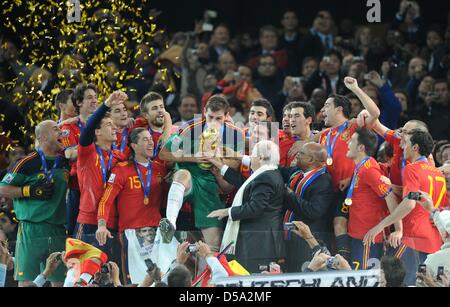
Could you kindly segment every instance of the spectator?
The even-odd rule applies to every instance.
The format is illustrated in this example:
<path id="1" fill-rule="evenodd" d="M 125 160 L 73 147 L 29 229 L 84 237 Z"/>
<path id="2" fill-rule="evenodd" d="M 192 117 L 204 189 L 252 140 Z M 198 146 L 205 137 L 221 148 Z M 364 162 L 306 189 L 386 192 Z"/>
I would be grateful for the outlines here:
<path id="1" fill-rule="evenodd" d="M 278 49 L 278 34 L 276 28 L 272 26 L 268 25 L 261 28 L 259 32 L 259 40 L 261 49 L 248 61 L 247 65 L 254 69 L 260 64 L 262 56 L 269 55 L 273 57 L 275 61 L 274 63 L 277 69 L 284 72 L 288 66 L 288 56 L 287 52 L 283 49 Z"/>
<path id="2" fill-rule="evenodd" d="M 298 56 L 299 54 L 299 44 L 301 39 L 301 35 L 298 30 L 299 23 L 297 13 L 293 10 L 286 10 L 282 16 L 281 23 L 283 27 L 283 31 L 280 45 L 283 49 L 287 51 L 288 59 L 288 65 L 287 74 L 296 74 L 300 65 Z"/>
<path id="3" fill-rule="evenodd" d="M 199 108 L 196 97 L 191 94 L 187 94 L 181 98 L 180 105 L 178 108 L 178 112 L 180 115 L 179 122 L 178 122 L 173 125 L 177 126 L 181 126 L 185 124 L 187 122 L 193 119 L 195 114 L 199 114 Z"/>
<path id="4" fill-rule="evenodd" d="M 423 42 L 424 36 L 424 30 L 422 22 L 420 7 L 418 3 L 414 1 L 402 0 L 400 3 L 399 11 L 397 13 L 391 25 L 391 29 L 398 29 L 404 33 L 407 42 L 419 44 Z"/>
<path id="5" fill-rule="evenodd" d="M 404 283 L 403 282 L 406 274 L 406 270 L 404 264 L 400 259 L 390 256 L 382 256 L 381 261 L 380 269 L 381 267 L 380 278 L 380 287 L 403 287 Z"/>
<path id="6" fill-rule="evenodd" d="M 321 87 L 326 91 L 328 95 L 335 94 L 343 94 L 347 92 L 342 79 L 340 71 L 342 63 L 342 57 L 340 53 L 333 49 L 326 52 L 321 62 L 319 67 L 304 84 L 305 93 L 309 97 L 311 96 L 312 92 L 315 88 Z"/>
<path id="7" fill-rule="evenodd" d="M 214 63 L 218 63 L 220 58 L 223 54 L 231 51 L 229 46 L 230 42 L 230 35 L 228 27 L 223 24 L 219 24 L 214 30 L 210 43 L 210 47 L 209 52 L 211 61 Z"/>
<path id="8" fill-rule="evenodd" d="M 448 138 L 448 131 L 450 131 L 450 117 L 449 94 L 448 85 L 446 80 L 437 80 L 434 84 L 433 90 L 430 94 L 425 100 L 425 105 L 421 109 L 420 113 L 423 120 L 427 123 L 430 128 L 430 131 L 434 139 L 439 140 Z"/>
<path id="9" fill-rule="evenodd" d="M 279 261 L 285 257 L 283 240 L 281 236 L 284 192 L 284 186 L 283 179 L 277 168 L 279 161 L 279 151 L 277 145 L 270 141 L 260 141 L 253 149 L 251 166 L 254 172 L 239 189 L 234 199 L 232 207 L 228 209 L 222 209 L 211 212 L 207 217 L 221 219 L 225 217 L 229 217 L 222 242 L 222 246 L 226 246 L 232 241 L 232 249 L 238 262 L 244 266 L 250 273 L 260 273 L 259 265 Z M 220 172 L 228 182 L 234 183 L 235 171 L 224 165 Z M 253 252 L 258 249 L 258 253 Z"/>
<path id="10" fill-rule="evenodd" d="M 313 24 L 309 32 L 303 39 L 300 43 L 300 48 L 299 52 L 300 56 L 300 61 L 303 61 L 304 57 L 311 56 L 321 58 L 324 56 L 325 51 L 334 47 L 334 38 L 332 32 L 333 23 L 333 19 L 329 11 L 319 11 L 313 22 Z"/>
<path id="11" fill-rule="evenodd" d="M 308 80 L 314 72 L 315 71 L 317 70 L 319 64 L 316 58 L 312 57 L 307 57 L 303 59 L 302 66 L 301 74 L 303 78 L 303 80 Z"/>
<path id="12" fill-rule="evenodd" d="M 254 85 L 257 90 L 261 93 L 263 97 L 267 99 L 271 102 L 275 101 L 276 96 L 283 86 L 283 82 L 277 70 L 275 58 L 271 55 L 263 55 L 259 58 L 259 62 L 257 70 L 258 75 L 255 79 Z"/>

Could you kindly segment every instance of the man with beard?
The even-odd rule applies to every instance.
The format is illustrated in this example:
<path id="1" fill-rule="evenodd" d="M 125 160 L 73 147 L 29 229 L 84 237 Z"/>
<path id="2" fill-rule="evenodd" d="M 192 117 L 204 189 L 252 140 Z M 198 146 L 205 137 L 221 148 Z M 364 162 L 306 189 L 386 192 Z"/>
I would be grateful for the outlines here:
<path id="1" fill-rule="evenodd" d="M 127 145 L 128 139 L 128 135 L 130 134 L 130 130 L 128 126 L 130 120 L 128 116 L 128 112 L 126 107 L 124 103 L 123 104 L 119 104 L 111 107 L 110 112 L 111 118 L 113 122 L 117 129 L 117 141 L 113 145 L 113 150 L 119 150 L 121 154 L 123 154 L 124 158 L 128 157 L 130 153 L 130 149 Z"/>
<path id="2" fill-rule="evenodd" d="M 69 172 L 69 166 L 67 161 L 61 154 L 63 149 L 62 138 L 62 133 L 56 122 L 47 119 L 36 126 L 35 132 L 36 138 L 39 142 L 39 148 L 31 154 L 17 162 L 14 168 L 5 176 L 0 184 L 0 197 L 6 197 L 14 200 L 14 205 L 16 216 L 19 221 L 19 227 L 15 255 L 15 280 L 19 280 L 19 286 L 29 286 L 36 276 L 40 274 L 45 266 L 45 259 L 53 252 L 64 250 L 65 246 L 66 231 L 64 227 L 66 220 L 66 210 L 65 203 Z M 64 279 L 64 267 L 60 266 L 49 278 L 53 286 L 61 286 Z"/>
<path id="3" fill-rule="evenodd" d="M 152 137 L 155 148 L 152 158 L 157 161 L 162 162 L 158 156 L 161 149 L 161 145 L 159 141 L 164 129 L 164 118 L 165 109 L 163 97 L 159 94 L 155 92 L 148 92 L 142 99 L 140 103 L 141 117 L 137 119 L 133 129 L 140 127 L 147 129 Z"/>

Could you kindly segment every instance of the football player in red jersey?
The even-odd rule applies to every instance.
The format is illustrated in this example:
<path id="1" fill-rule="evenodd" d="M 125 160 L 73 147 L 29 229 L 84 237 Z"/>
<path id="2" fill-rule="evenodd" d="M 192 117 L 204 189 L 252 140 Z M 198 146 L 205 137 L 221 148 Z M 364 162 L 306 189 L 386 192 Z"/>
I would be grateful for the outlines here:
<path id="1" fill-rule="evenodd" d="M 75 230 L 76 238 L 93 245 L 98 245 L 95 239 L 95 232 L 97 228 L 98 203 L 103 193 L 110 172 L 112 168 L 119 160 L 121 156 L 119 151 L 112 150 L 112 145 L 117 139 L 117 130 L 111 118 L 107 113 L 111 107 L 123 103 L 128 98 L 125 93 L 119 91 L 113 93 L 97 110 L 90 118 L 80 137 L 80 144 L 78 148 L 77 171 L 81 195 L 80 200 L 80 209 Z M 107 225 L 112 229 L 116 227 L 114 219 L 114 214 L 112 214 L 110 220 L 107 221 Z M 106 250 L 112 246 L 108 246 Z"/>
<path id="2" fill-rule="evenodd" d="M 158 161 L 151 161 L 154 151 L 154 145 L 153 140 L 148 130 L 143 128 L 136 128 L 129 136 L 129 143 L 131 154 L 129 162 L 120 162 L 112 169 L 107 186 L 99 203 L 98 216 L 98 229 L 96 233 L 96 238 L 101 245 L 106 244 L 107 239 L 113 237 L 105 225 L 109 217 L 112 208 L 117 204 L 119 232 L 128 243 L 123 245 L 123 250 L 127 256 L 129 272 L 133 283 L 140 282 L 145 276 L 145 270 L 140 274 L 133 269 L 139 265 L 133 262 L 140 262 L 145 268 L 145 259 L 150 258 L 153 242 L 146 242 L 149 244 L 139 244 L 142 233 L 155 232 L 161 218 L 162 195 L 163 191 L 161 183 L 166 174 L 166 167 Z M 170 128 L 166 121 L 165 129 Z M 171 116 L 165 112 L 166 118 Z M 129 250 L 132 255 L 127 255 Z"/>
<path id="3" fill-rule="evenodd" d="M 447 204 L 446 193 L 446 181 L 444 175 L 429 162 L 427 158 L 433 150 L 433 139 L 429 133 L 419 129 L 413 129 L 405 138 L 404 154 L 410 164 L 406 165 L 402 173 L 403 183 L 403 199 L 394 212 L 384 219 L 367 233 L 364 239 L 366 243 L 374 242 L 377 235 L 386 227 L 402 219 L 403 225 L 403 237 L 402 244 L 395 250 L 391 252 L 405 263 L 407 270 L 405 285 L 414 285 L 416 278 L 415 273 L 419 264 L 424 262 L 427 255 L 435 252 L 439 250 L 442 244 L 442 239 L 437 229 L 433 224 L 427 211 L 422 207 L 417 205 L 416 201 L 421 199 L 420 191 L 424 191 L 430 195 L 437 209 L 442 204 Z"/>
<path id="4" fill-rule="evenodd" d="M 320 143 L 326 147 L 328 155 L 327 162 L 327 168 L 332 178 L 333 184 L 333 188 L 336 193 L 336 215 L 333 222 L 336 239 L 337 252 L 348 259 L 349 257 L 349 238 L 347 235 L 347 228 L 348 208 L 344 203 L 345 191 L 350 183 L 355 166 L 353 161 L 346 156 L 348 149 L 347 142 L 358 127 L 356 119 L 349 120 L 350 112 L 350 102 L 347 97 L 339 95 L 331 95 L 326 101 L 321 111 L 324 116 L 324 122 L 326 126 L 331 128 L 322 131 L 319 137 Z M 359 88 L 356 79 L 347 76 L 344 80 L 345 86 L 356 95 L 365 108 L 371 108 L 375 104 L 368 95 Z"/>
<path id="5" fill-rule="evenodd" d="M 63 142 L 65 149 L 65 157 L 73 162 L 70 163 L 71 169 L 69 180 L 69 192 L 66 206 L 67 208 L 67 228 L 69 237 L 73 235 L 76 223 L 77 217 L 79 213 L 80 193 L 77 177 L 76 165 L 77 153 L 80 135 L 85 126 L 88 119 L 96 110 L 98 103 L 96 86 L 93 84 L 85 84 L 83 83 L 78 85 L 73 92 L 72 99 L 75 110 L 78 115 L 75 121 L 62 125 L 61 129 L 63 132 Z"/>

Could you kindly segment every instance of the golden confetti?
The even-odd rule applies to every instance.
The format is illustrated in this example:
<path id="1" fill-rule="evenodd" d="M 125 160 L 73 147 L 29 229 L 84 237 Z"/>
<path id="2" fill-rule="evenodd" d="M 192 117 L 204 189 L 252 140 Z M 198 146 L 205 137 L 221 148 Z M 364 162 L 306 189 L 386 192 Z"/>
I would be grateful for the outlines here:
<path id="1" fill-rule="evenodd" d="M 126 69 L 135 66 L 135 56 L 142 56 L 140 48 L 138 54 L 135 54 L 134 45 L 145 42 L 150 48 L 148 56 L 153 57 L 156 51 L 152 46 L 153 37 L 160 32 L 153 18 L 145 17 L 150 10 L 150 3 L 146 0 L 113 0 L 109 1 L 91 0 L 80 1 L 81 17 L 79 22 L 68 23 L 67 11 L 71 1 L 37 0 L 24 1 L 23 0 L 7 1 L 2 10 L 2 26 L 20 40 L 19 51 L 20 58 L 26 61 L 16 60 L 17 67 L 21 67 L 17 77 L 1 84 L 1 88 L 5 88 L 12 93 L 12 102 L 23 109 L 26 125 L 14 128 L 22 133 L 26 144 L 33 144 L 33 127 L 42 120 L 50 118 L 57 119 L 54 96 L 64 88 L 73 87 L 79 82 L 92 82 L 98 86 L 98 95 L 100 102 L 116 89 L 136 91 L 132 88 L 127 88 L 127 82 L 139 77 L 137 70 Z M 117 62 L 119 71 L 113 73 L 116 82 L 111 83 L 106 80 L 107 72 L 106 63 L 110 61 Z M 52 88 L 46 89 L 45 86 L 52 77 L 56 83 Z M 0 111 L 0 120 L 4 116 Z"/>

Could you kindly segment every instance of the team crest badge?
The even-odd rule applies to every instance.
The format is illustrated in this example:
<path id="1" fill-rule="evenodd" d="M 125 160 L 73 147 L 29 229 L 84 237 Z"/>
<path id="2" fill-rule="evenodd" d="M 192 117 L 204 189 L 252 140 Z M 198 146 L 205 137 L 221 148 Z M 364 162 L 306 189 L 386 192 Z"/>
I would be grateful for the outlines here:
<path id="1" fill-rule="evenodd" d="M 70 135 L 70 130 L 66 129 L 62 130 L 62 136 L 65 137 L 69 137 Z"/>
<path id="2" fill-rule="evenodd" d="M 348 141 L 350 138 L 350 132 L 347 128 L 340 136 L 341 140 L 346 141 Z"/>

